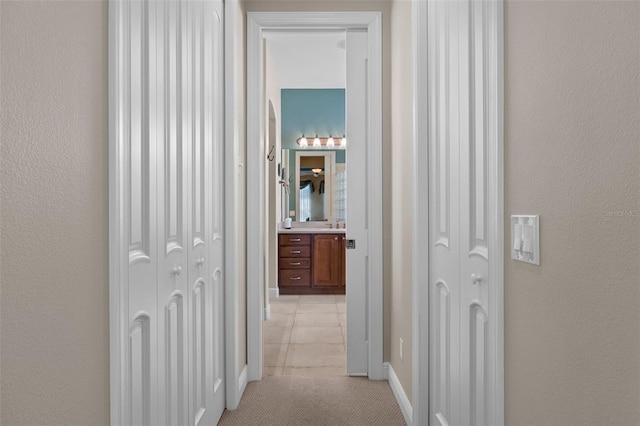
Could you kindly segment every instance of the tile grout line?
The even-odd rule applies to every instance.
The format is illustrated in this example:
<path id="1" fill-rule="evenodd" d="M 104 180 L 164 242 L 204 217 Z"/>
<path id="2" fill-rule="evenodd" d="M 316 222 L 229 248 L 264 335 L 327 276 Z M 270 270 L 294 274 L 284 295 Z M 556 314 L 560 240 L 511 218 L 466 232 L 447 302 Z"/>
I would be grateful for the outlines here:
<path id="1" fill-rule="evenodd" d="M 282 374 L 284 377 L 284 370 L 286 363 L 287 358 L 291 342 L 291 339 L 293 334 L 293 330 L 295 326 L 295 319 L 297 315 L 298 303 L 299 305 L 300 301 L 299 296 L 298 298 L 293 315 L 293 323 L 291 328 L 291 332 L 286 346 L 285 355 L 283 362 L 282 369 Z"/>

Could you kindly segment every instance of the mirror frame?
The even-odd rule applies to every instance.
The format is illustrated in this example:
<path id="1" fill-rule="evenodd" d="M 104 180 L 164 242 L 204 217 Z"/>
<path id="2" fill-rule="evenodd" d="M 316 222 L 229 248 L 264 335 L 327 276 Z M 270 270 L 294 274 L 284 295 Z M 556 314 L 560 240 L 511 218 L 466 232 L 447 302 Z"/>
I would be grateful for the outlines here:
<path id="1" fill-rule="evenodd" d="M 313 151 L 302 150 L 295 150 L 295 212 L 296 210 L 295 220 L 300 223 L 300 157 L 318 157 L 323 156 L 325 161 L 325 213 L 327 213 L 324 222 L 334 222 L 334 207 L 333 180 L 336 167 L 336 151 L 312 150 Z"/>

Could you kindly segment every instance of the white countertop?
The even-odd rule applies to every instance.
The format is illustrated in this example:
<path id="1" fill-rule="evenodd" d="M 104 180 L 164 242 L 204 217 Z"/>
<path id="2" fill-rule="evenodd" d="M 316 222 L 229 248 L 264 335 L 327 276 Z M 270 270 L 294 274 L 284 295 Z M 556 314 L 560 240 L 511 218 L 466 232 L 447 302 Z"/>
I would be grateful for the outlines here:
<path id="1" fill-rule="evenodd" d="M 278 231 L 279 234 L 320 234 L 324 233 L 329 234 L 339 234 L 346 233 L 346 228 L 329 228 L 327 227 L 323 228 L 301 227 L 294 227 L 289 229 L 283 228 L 279 228 Z"/>

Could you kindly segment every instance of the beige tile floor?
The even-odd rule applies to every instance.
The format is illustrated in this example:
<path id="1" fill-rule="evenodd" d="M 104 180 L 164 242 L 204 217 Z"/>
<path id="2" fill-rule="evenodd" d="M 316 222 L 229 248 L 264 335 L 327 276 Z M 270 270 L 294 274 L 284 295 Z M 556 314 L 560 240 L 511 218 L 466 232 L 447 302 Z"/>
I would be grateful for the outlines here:
<path id="1" fill-rule="evenodd" d="M 271 317 L 263 323 L 264 365 L 263 372 L 264 376 L 290 375 L 307 376 L 346 376 L 346 301 L 344 295 L 303 295 L 299 296 L 283 295 L 270 300 Z"/>

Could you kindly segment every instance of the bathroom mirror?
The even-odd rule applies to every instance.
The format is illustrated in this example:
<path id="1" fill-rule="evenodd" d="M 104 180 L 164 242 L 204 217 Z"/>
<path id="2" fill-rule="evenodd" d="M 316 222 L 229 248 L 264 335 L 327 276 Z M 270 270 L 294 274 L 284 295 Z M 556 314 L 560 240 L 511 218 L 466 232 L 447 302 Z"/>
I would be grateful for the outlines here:
<path id="1" fill-rule="evenodd" d="M 295 187 L 296 193 L 296 220 L 300 222 L 317 222 L 333 220 L 332 184 L 331 184 L 335 162 L 335 152 L 306 152 L 296 151 L 296 183 Z"/>
<path id="2" fill-rule="evenodd" d="M 331 151 L 326 152 L 312 151 L 296 151 L 295 163 L 296 177 L 295 189 L 296 193 L 296 221 L 333 221 L 333 175 L 335 167 L 335 152 Z"/>
<path id="3" fill-rule="evenodd" d="M 346 221 L 346 159 L 345 150 L 296 150 L 282 149 L 283 169 L 287 171 L 281 178 L 288 182 L 289 188 L 288 193 L 282 197 L 282 205 L 283 217 L 290 217 L 293 221 L 306 222 Z"/>

